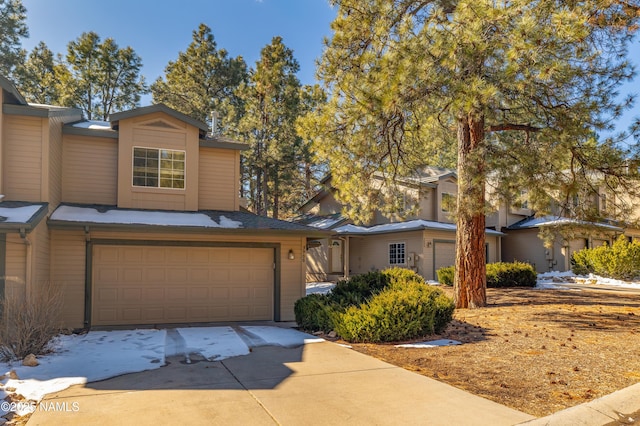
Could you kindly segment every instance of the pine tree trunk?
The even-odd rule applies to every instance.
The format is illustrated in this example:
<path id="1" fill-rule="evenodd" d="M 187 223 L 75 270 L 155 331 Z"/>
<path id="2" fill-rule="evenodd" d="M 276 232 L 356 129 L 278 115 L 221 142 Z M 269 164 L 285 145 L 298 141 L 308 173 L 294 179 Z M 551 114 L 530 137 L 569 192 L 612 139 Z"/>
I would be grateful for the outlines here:
<path id="1" fill-rule="evenodd" d="M 279 218 L 279 190 L 280 192 L 279 183 L 279 176 L 277 172 L 277 170 L 274 175 L 273 186 L 273 197 L 272 216 L 275 220 Z"/>
<path id="2" fill-rule="evenodd" d="M 484 135 L 484 119 L 481 115 L 469 114 L 458 119 L 458 179 L 456 253 L 454 291 L 454 299 L 456 308 L 474 308 L 486 306 L 486 263 L 485 240 L 485 179 L 483 147 Z"/>

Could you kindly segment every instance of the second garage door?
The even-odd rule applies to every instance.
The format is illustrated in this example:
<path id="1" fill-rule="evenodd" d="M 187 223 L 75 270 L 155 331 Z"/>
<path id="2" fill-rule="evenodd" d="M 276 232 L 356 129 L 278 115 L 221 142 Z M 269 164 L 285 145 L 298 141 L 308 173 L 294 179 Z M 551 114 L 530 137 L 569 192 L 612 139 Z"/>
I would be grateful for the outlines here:
<path id="1" fill-rule="evenodd" d="M 92 272 L 92 325 L 117 325 L 233 321 L 274 320 L 274 248 L 139 246 L 95 245 L 93 249 Z"/>
<path id="2" fill-rule="evenodd" d="M 447 267 L 451 266 L 455 264 L 455 253 L 456 253 L 454 241 L 435 241 L 434 244 L 434 279 L 437 279 L 436 271 L 443 267 Z"/>

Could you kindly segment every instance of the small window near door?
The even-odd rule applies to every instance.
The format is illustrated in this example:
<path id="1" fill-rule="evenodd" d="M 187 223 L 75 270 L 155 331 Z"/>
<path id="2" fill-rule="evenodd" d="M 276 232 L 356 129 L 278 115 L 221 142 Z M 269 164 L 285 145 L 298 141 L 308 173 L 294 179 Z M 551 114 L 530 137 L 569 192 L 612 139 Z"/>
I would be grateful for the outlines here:
<path id="1" fill-rule="evenodd" d="M 389 243 L 389 265 L 406 265 L 406 256 L 405 243 L 404 242 L 400 243 Z"/>

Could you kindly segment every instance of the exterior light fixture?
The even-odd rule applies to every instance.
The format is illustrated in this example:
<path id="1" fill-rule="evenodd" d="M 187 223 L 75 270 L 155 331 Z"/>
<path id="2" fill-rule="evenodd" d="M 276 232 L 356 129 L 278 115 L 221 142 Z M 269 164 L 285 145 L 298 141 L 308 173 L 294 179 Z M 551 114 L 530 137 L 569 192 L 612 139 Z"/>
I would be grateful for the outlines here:
<path id="1" fill-rule="evenodd" d="M 288 258 L 289 260 L 293 260 L 295 259 L 295 255 L 292 249 L 291 248 L 288 252 Z"/>

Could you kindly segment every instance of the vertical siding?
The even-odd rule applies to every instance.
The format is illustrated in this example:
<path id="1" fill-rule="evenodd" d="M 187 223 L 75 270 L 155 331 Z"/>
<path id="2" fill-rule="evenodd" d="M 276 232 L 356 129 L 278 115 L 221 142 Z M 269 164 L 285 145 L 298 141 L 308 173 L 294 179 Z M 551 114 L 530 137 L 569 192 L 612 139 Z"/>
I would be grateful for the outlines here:
<path id="1" fill-rule="evenodd" d="M 53 210 L 60 202 L 62 198 L 62 174 L 63 160 L 62 153 L 63 149 L 62 132 L 63 119 L 60 117 L 54 117 L 49 119 L 49 179 L 48 183 L 49 189 L 49 194 L 50 210 Z"/>
<path id="2" fill-rule="evenodd" d="M 239 164 L 236 151 L 211 148 L 206 148 L 200 147 L 199 154 L 199 209 L 204 210 L 226 210 L 231 211 L 236 210 L 236 204 L 239 194 L 233 190 L 239 181 Z"/>
<path id="3" fill-rule="evenodd" d="M 50 244 L 49 231 L 46 224 L 46 221 L 43 220 L 34 231 L 31 232 L 28 237 L 32 244 L 32 277 L 31 290 L 36 291 L 44 285 L 48 284 L 50 281 Z"/>
<path id="4" fill-rule="evenodd" d="M 43 119 L 35 117 L 11 116 L 4 115 L 4 131 L 2 141 L 4 151 L 3 166 L 3 187 L 4 194 L 8 200 L 15 200 L 36 202 L 41 201 L 42 189 L 42 150 L 43 128 L 42 123 Z"/>
<path id="5" fill-rule="evenodd" d="M 19 235 L 11 233 L 6 236 L 6 268 L 5 291 L 8 297 L 14 295 L 17 297 L 24 297 L 26 294 L 26 247 Z"/>
<path id="6" fill-rule="evenodd" d="M 63 292 L 63 312 L 62 319 L 65 327 L 76 328 L 83 327 L 84 318 L 85 286 L 85 239 L 82 231 L 68 231 L 52 230 L 51 253 L 51 282 L 55 285 L 61 287 Z"/>
<path id="7" fill-rule="evenodd" d="M 117 204 L 117 175 L 118 171 L 117 158 L 117 140 L 108 138 L 85 137 L 65 135 L 63 143 L 62 174 L 62 202 L 113 205 Z"/>

